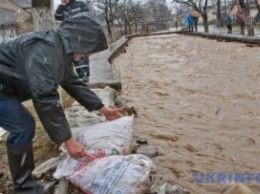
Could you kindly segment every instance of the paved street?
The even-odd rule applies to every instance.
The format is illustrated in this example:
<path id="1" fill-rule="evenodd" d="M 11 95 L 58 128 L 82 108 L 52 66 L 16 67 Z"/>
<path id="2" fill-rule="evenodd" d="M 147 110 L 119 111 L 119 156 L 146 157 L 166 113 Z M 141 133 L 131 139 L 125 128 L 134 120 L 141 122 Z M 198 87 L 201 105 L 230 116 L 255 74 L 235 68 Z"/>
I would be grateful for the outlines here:
<path id="1" fill-rule="evenodd" d="M 213 33 L 216 34 L 214 33 L 224 34 L 228 34 L 227 32 L 227 28 L 225 27 L 217 27 L 214 25 L 210 25 L 209 28 L 209 33 Z M 238 26 L 233 26 L 233 35 L 240 35 L 240 27 Z M 255 27 L 254 32 L 256 37 L 260 37 L 260 28 L 256 27 L 258 28 Z M 204 32 L 204 26 L 200 25 L 198 27 L 198 32 Z M 170 31 L 176 31 L 176 28 L 170 28 Z M 184 27 L 186 26 L 182 26 L 177 29 L 180 30 Z M 247 36 L 247 28 L 245 31 L 245 36 Z"/>
<path id="2" fill-rule="evenodd" d="M 225 27 L 219 27 L 217 28 L 214 24 L 214 26 L 212 25 L 210 26 L 209 27 L 209 33 L 214 33 L 227 34 L 227 28 Z M 233 34 L 236 35 L 240 35 L 240 27 L 238 26 L 233 26 Z M 254 29 L 255 33 L 255 36 L 260 37 L 260 29 L 256 28 Z M 204 32 L 204 27 L 202 26 L 198 26 L 198 31 L 200 32 Z M 247 36 L 247 28 L 245 31 L 245 36 Z"/>

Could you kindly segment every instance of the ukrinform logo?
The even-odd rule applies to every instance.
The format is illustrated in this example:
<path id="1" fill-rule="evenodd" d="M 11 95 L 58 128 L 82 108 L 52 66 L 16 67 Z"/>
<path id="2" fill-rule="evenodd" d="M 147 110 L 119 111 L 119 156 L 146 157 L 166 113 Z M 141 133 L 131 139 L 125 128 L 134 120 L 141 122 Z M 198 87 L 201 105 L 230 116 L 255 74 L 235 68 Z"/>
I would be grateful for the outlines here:
<path id="1" fill-rule="evenodd" d="M 193 173 L 193 178 L 195 183 L 199 184 L 203 183 L 212 184 L 237 183 L 242 183 L 246 184 L 255 183 L 259 183 L 260 185 L 260 173 Z"/>

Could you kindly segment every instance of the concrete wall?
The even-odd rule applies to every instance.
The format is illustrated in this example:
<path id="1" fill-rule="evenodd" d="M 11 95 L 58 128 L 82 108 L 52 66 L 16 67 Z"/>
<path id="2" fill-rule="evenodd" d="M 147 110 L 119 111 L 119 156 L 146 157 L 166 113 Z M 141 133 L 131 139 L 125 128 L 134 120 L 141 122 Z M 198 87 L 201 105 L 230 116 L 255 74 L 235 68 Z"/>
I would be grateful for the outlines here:
<path id="1" fill-rule="evenodd" d="M 53 29 L 54 27 L 54 23 L 53 14 L 51 9 L 47 7 L 44 7 L 40 8 L 33 8 L 29 10 L 28 11 L 32 14 L 33 20 L 33 28 L 35 31 L 42 30 L 46 30 Z"/>
<path id="2" fill-rule="evenodd" d="M 32 14 L 33 20 L 33 29 L 38 31 L 39 30 L 46 30 L 53 29 L 55 25 L 54 14 L 54 0 L 43 0 L 41 1 L 37 0 L 33 0 L 32 2 L 33 8 L 27 10 Z"/>
<path id="3" fill-rule="evenodd" d="M 20 7 L 8 0 L 0 0 L 0 7 L 1 7 L 15 11 L 16 23 L 16 35 L 19 35 L 27 32 L 39 30 L 44 30 L 53 29 L 54 27 L 53 4 L 53 0 L 50 0 L 50 6 L 48 7 L 36 7 L 28 9 L 24 9 Z"/>
<path id="4" fill-rule="evenodd" d="M 0 7 L 8 9 L 15 11 L 16 21 L 16 31 L 17 35 L 33 30 L 33 26 L 32 23 L 33 19 L 30 13 L 27 11 L 21 8 L 15 4 L 11 2 L 8 0 L 0 0 Z"/>

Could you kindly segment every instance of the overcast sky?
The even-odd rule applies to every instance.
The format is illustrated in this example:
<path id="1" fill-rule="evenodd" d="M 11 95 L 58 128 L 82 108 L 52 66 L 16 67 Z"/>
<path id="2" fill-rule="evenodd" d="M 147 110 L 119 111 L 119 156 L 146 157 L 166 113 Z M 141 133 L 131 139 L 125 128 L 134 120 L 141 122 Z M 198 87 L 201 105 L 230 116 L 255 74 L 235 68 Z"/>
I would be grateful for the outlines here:
<path id="1" fill-rule="evenodd" d="M 54 0 L 54 11 L 56 9 L 59 4 L 60 4 L 61 0 Z M 171 5 L 172 0 L 167 0 L 169 8 L 173 7 Z"/>

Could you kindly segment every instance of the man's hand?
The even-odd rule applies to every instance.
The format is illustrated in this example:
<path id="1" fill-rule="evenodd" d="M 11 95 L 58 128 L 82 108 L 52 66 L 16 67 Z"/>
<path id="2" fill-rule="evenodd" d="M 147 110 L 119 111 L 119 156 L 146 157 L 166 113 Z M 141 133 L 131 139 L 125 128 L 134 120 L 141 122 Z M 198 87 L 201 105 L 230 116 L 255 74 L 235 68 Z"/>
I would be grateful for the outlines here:
<path id="1" fill-rule="evenodd" d="M 61 4 L 64 5 L 68 4 L 70 0 L 61 0 Z"/>
<path id="2" fill-rule="evenodd" d="M 108 108 L 107 106 L 103 106 L 99 111 L 101 111 L 103 113 L 107 120 L 109 120 L 109 121 L 117 119 L 123 116 L 124 108 Z"/>
<path id="3" fill-rule="evenodd" d="M 72 157 L 78 159 L 76 158 L 81 158 L 85 156 L 86 154 L 83 146 L 77 142 L 74 138 L 70 138 L 70 139 L 64 142 L 66 148 L 68 152 Z"/>

